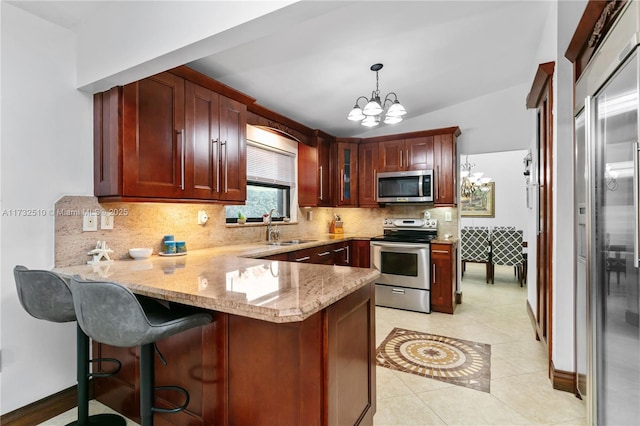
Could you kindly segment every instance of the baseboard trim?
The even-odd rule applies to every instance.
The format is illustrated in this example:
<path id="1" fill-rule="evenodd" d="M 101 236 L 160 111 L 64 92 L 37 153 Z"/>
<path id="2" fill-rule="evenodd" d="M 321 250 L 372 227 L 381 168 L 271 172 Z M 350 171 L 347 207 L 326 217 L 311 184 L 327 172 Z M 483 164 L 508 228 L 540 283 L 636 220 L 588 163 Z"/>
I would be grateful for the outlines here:
<path id="1" fill-rule="evenodd" d="M 75 385 L 59 392 L 0 416 L 0 424 L 4 426 L 29 426 L 39 424 L 71 409 L 77 406 L 77 387 Z"/>
<path id="2" fill-rule="evenodd" d="M 533 311 L 530 305 L 529 301 L 528 299 L 526 303 L 527 311 L 527 312 L 531 321 L 532 327 L 535 333 L 535 337 L 537 341 L 540 341 L 540 338 L 538 332 L 537 322 Z"/>
<path id="3" fill-rule="evenodd" d="M 556 369 L 552 360 L 550 364 L 551 370 L 551 379 L 553 388 L 557 390 L 569 392 L 575 395 L 578 395 L 577 388 L 576 377 L 575 372 L 564 371 Z"/>

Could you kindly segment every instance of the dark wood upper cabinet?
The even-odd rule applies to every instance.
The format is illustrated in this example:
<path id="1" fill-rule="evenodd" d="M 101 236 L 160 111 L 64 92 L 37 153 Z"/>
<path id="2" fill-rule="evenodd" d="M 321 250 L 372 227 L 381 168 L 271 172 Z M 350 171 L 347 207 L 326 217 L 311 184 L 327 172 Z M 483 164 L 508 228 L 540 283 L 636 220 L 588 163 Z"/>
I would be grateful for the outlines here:
<path id="1" fill-rule="evenodd" d="M 334 141 L 333 137 L 325 136 L 318 136 L 317 142 L 318 152 L 318 174 L 319 178 L 318 189 L 318 206 L 333 206 L 332 176 L 331 169 L 332 164 L 331 159 L 331 145 Z"/>
<path id="2" fill-rule="evenodd" d="M 298 202 L 300 207 L 324 207 L 333 205 L 331 180 L 331 147 L 333 138 L 316 130 L 312 146 L 299 143 L 298 156 L 298 183 L 299 187 Z"/>
<path id="3" fill-rule="evenodd" d="M 423 137 L 411 138 L 405 140 L 405 162 L 407 170 L 428 170 L 434 168 L 434 151 L 433 136 L 425 136 Z"/>
<path id="4" fill-rule="evenodd" d="M 404 161 L 403 157 L 404 149 L 404 140 L 400 139 L 396 140 L 392 140 L 379 143 L 379 172 L 387 172 L 403 170 Z"/>
<path id="5" fill-rule="evenodd" d="M 298 203 L 300 207 L 315 207 L 318 203 L 318 183 L 319 179 L 318 166 L 318 151 L 317 147 L 311 146 L 300 143 L 298 145 Z"/>
<path id="6" fill-rule="evenodd" d="M 376 143 L 359 144 L 358 155 L 358 198 L 360 207 L 378 207 L 377 199 L 376 178 L 379 166 L 379 145 Z"/>
<path id="7" fill-rule="evenodd" d="M 211 199 L 217 199 L 220 191 L 220 139 L 219 135 L 220 117 L 218 105 L 220 96 L 213 91 L 193 83 L 187 82 L 186 87 L 186 128 L 185 132 L 187 157 L 194 159 L 186 165 L 186 193 L 194 198 Z"/>
<path id="8" fill-rule="evenodd" d="M 219 199 L 223 201 L 232 201 L 245 202 L 246 196 L 246 106 L 237 101 L 221 96 L 220 101 L 220 115 L 221 119 L 220 126 L 220 194 Z"/>
<path id="9" fill-rule="evenodd" d="M 335 206 L 358 206 L 358 144 L 347 139 L 338 139 L 336 145 L 336 165 L 335 170 L 336 174 L 335 197 Z"/>
<path id="10" fill-rule="evenodd" d="M 457 201 L 457 161 L 455 133 L 435 135 L 433 138 L 434 176 L 434 205 L 455 205 Z"/>
<path id="11" fill-rule="evenodd" d="M 361 139 L 353 138 L 336 138 L 319 130 L 313 130 L 256 104 L 255 100 L 189 68 L 182 66 L 127 85 L 94 95 L 94 193 L 102 201 L 166 201 L 244 203 L 246 196 L 246 126 L 248 121 L 256 125 L 265 126 L 293 138 L 300 137 L 298 156 L 298 201 L 300 207 L 332 207 L 345 206 L 378 207 L 376 200 L 376 176 L 379 172 L 434 169 L 435 205 L 456 205 L 456 138 L 461 131 L 456 127 Z"/>
<path id="12" fill-rule="evenodd" d="M 433 136 L 425 136 L 406 139 L 402 139 L 380 142 L 379 149 L 380 154 L 379 171 L 386 172 L 416 170 L 427 170 L 433 168 Z"/>
<path id="13" fill-rule="evenodd" d="M 457 202 L 457 155 L 456 148 L 457 138 L 461 133 L 458 127 L 445 128 L 363 139 L 360 144 L 358 164 L 359 172 L 359 202 L 361 207 L 377 207 L 376 198 L 376 174 L 382 172 L 387 172 L 417 170 L 434 170 L 434 206 L 455 206 Z"/>
<path id="14" fill-rule="evenodd" d="M 107 92 L 96 94 L 94 100 L 94 155 L 95 195 L 105 201 L 121 199 L 148 201 L 177 200 L 243 202 L 246 198 L 246 105 L 170 72 L 164 72 Z"/>
<path id="15" fill-rule="evenodd" d="M 185 172 L 184 167 L 186 154 L 185 149 L 184 101 L 185 91 L 184 79 L 169 73 L 163 73 L 124 86 L 122 123 L 123 135 L 123 186 L 121 195 L 144 197 L 174 198 L 183 196 Z"/>

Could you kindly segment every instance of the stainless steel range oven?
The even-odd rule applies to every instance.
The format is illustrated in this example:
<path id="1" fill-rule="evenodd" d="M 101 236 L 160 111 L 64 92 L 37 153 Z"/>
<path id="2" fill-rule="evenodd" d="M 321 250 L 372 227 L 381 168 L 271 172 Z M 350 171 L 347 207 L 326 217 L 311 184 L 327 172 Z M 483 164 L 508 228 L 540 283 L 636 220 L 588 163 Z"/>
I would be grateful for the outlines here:
<path id="1" fill-rule="evenodd" d="M 437 236 L 437 219 L 407 219 L 384 219 L 384 235 L 372 238 L 370 243 L 371 257 L 371 267 L 380 271 L 381 275 L 376 281 L 376 305 L 428 313 L 431 311 L 430 294 L 430 241 Z"/>

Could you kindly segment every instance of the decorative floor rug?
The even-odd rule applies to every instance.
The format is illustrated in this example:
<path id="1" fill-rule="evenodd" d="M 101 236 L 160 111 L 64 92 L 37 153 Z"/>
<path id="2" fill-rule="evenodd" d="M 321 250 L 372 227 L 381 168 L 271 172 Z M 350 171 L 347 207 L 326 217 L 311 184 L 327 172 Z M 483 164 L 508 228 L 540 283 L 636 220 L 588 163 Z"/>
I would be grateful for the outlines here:
<path id="1" fill-rule="evenodd" d="M 377 349 L 376 354 L 377 364 L 384 367 L 486 392 L 490 392 L 490 371 L 491 345 L 398 328 L 394 328 Z"/>

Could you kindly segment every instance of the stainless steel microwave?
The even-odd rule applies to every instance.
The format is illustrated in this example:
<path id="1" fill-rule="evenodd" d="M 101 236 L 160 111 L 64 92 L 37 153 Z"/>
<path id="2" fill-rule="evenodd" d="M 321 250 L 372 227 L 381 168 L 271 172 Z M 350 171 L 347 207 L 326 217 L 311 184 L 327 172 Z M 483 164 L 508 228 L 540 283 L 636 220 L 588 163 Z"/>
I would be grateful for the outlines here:
<path id="1" fill-rule="evenodd" d="M 433 170 L 420 170 L 416 171 L 382 172 L 377 174 L 377 202 L 382 203 L 413 203 L 417 202 L 426 203 L 433 202 Z"/>

